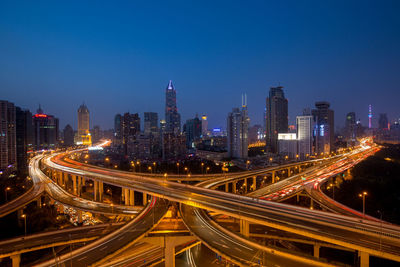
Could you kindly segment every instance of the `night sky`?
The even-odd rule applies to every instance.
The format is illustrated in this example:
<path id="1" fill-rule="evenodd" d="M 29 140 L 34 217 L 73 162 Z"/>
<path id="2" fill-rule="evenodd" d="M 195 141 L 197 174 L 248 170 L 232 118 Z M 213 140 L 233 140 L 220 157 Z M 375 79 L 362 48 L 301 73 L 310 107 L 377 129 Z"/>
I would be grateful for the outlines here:
<path id="1" fill-rule="evenodd" d="M 251 124 L 261 124 L 269 87 L 281 84 L 289 101 L 289 120 L 292 124 L 305 107 L 313 107 L 315 101 L 328 100 L 335 111 L 336 125 L 343 126 L 346 112 L 354 111 L 363 124 L 367 124 L 368 105 L 372 103 L 376 127 L 378 114 L 386 112 L 391 121 L 400 117 L 400 1 L 320 1 L 195 1 L 103 1 L 44 1 L 4 1 L 0 2 L 0 99 L 11 101 L 17 105 L 35 111 L 40 102 L 45 112 L 59 117 L 61 129 L 68 123 L 77 129 L 77 110 L 82 101 L 86 103 L 91 113 L 91 125 L 99 124 L 103 128 L 112 128 L 114 114 L 126 112 L 139 112 L 142 119 L 144 111 L 155 111 L 164 119 L 165 89 L 171 78 L 177 91 L 178 107 L 184 121 L 198 114 L 208 114 L 210 127 L 225 127 L 227 113 L 241 104 L 241 93 L 247 93 Z"/>

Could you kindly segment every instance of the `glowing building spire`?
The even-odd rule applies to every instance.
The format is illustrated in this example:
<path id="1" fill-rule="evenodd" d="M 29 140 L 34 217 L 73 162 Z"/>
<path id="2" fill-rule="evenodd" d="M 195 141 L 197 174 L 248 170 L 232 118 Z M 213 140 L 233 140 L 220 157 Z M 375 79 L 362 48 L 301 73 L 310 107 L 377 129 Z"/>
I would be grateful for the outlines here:
<path id="1" fill-rule="evenodd" d="M 369 120 L 369 129 L 373 128 L 372 127 L 372 105 L 369 105 L 369 112 L 368 116 Z"/>

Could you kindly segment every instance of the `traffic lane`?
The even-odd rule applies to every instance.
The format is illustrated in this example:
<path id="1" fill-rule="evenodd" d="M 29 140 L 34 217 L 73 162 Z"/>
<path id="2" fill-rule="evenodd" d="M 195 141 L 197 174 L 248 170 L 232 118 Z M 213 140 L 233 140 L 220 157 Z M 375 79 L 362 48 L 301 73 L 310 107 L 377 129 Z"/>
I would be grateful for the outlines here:
<path id="1" fill-rule="evenodd" d="M 72 264 L 72 266 L 87 266 L 96 262 L 102 259 L 108 255 L 122 248 L 139 237 L 144 233 L 148 231 L 152 228 L 153 224 L 162 218 L 168 209 L 168 201 L 160 199 L 154 198 L 149 203 L 149 209 L 145 210 L 129 223 L 127 224 L 125 229 L 116 234 L 112 233 L 106 236 L 102 239 L 97 240 L 98 244 L 90 244 L 80 250 L 82 252 L 76 253 L 72 252 L 72 257 L 67 253 L 59 257 L 55 260 L 48 261 L 44 263 L 40 264 L 40 266 L 56 266 L 59 264 Z"/>
<path id="2" fill-rule="evenodd" d="M 259 250 L 255 247 L 243 243 L 239 240 L 235 238 L 235 234 L 229 235 L 221 231 L 215 227 L 203 210 L 185 205 L 181 205 L 183 218 L 185 222 L 194 234 L 198 237 L 208 246 L 213 250 L 224 255 L 227 255 L 237 261 L 245 264 L 269 266 L 313 266 L 315 265 L 308 264 L 290 259 L 281 257 L 274 254 Z"/>
<path id="3" fill-rule="evenodd" d="M 24 237 L 15 238 L 7 240 L 0 242 L 0 254 L 4 254 L 12 252 L 16 250 L 20 250 L 39 246 L 59 242 L 65 242 L 71 240 L 93 237 L 94 236 L 99 236 L 117 229 L 122 225 L 118 224 L 106 225 L 102 224 L 102 225 L 91 226 L 79 227 L 79 229 L 71 228 L 72 229 L 59 230 L 47 233 L 42 233 Z"/>

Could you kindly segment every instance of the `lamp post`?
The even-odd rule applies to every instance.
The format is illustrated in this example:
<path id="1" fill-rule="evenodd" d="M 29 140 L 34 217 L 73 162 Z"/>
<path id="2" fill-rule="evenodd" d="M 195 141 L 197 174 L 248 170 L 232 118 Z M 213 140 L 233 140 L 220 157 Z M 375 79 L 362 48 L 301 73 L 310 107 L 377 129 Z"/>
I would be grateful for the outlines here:
<path id="1" fill-rule="evenodd" d="M 365 192 L 360 193 L 359 196 L 360 197 L 362 198 L 363 204 L 363 217 L 365 217 L 365 197 L 367 194 L 367 192 L 363 191 Z"/>
<path id="2" fill-rule="evenodd" d="M 21 217 L 22 218 L 24 218 L 24 223 L 25 237 L 27 233 L 26 218 L 26 214 L 22 214 Z"/>
<path id="3" fill-rule="evenodd" d="M 11 188 L 10 187 L 6 187 L 5 190 L 5 202 L 8 202 L 8 192 Z"/>
<path id="4" fill-rule="evenodd" d="M 202 174 L 204 174 L 204 170 L 203 172 L 204 167 L 204 163 L 202 161 L 201 166 L 201 170 Z"/>
<path id="5" fill-rule="evenodd" d="M 210 167 L 206 167 L 206 175 L 210 169 Z"/>
<path id="6" fill-rule="evenodd" d="M 179 165 L 180 165 L 178 161 L 176 164 L 177 168 L 177 173 L 179 177 Z"/>

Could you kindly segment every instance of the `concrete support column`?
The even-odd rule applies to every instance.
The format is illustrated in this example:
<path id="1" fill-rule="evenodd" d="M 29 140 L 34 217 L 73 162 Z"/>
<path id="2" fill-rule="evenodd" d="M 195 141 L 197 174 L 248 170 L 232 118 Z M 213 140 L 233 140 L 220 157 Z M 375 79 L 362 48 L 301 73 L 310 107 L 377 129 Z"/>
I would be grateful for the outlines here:
<path id="1" fill-rule="evenodd" d="M 229 183 L 226 183 L 225 186 L 225 192 L 229 192 Z"/>
<path id="2" fill-rule="evenodd" d="M 37 203 L 37 207 L 41 208 L 42 204 L 42 201 L 41 196 L 39 196 L 36 202 Z"/>
<path id="3" fill-rule="evenodd" d="M 236 182 L 235 180 L 232 184 L 232 193 L 234 193 L 235 195 L 236 191 Z"/>
<path id="4" fill-rule="evenodd" d="M 314 248 L 314 254 L 313 254 L 315 258 L 319 258 L 320 250 L 320 245 L 316 244 L 315 244 L 313 248 Z"/>
<path id="5" fill-rule="evenodd" d="M 288 173 L 287 177 L 290 177 L 290 174 L 291 168 L 288 168 L 287 171 L 287 175 Z"/>
<path id="6" fill-rule="evenodd" d="M 300 193 L 298 193 L 296 194 L 297 202 L 298 203 L 300 199 Z"/>
<path id="7" fill-rule="evenodd" d="M 78 194 L 77 182 L 77 178 L 80 178 L 75 175 L 71 175 L 72 180 L 73 184 L 73 194 L 76 195 Z"/>
<path id="8" fill-rule="evenodd" d="M 240 233 L 245 236 L 248 237 L 249 237 L 249 222 L 241 219 L 240 222 Z"/>
<path id="9" fill-rule="evenodd" d="M 147 205 L 147 193 L 143 193 L 143 206 Z"/>
<path id="10" fill-rule="evenodd" d="M 77 195 L 80 196 L 81 196 L 82 190 L 82 177 L 78 176 L 77 177 L 77 183 L 78 181 L 77 190 Z"/>
<path id="11" fill-rule="evenodd" d="M 165 266 L 171 267 L 175 267 L 175 242 L 168 242 L 169 240 L 167 239 L 165 246 Z"/>
<path id="12" fill-rule="evenodd" d="M 103 182 L 99 181 L 98 184 L 98 189 L 99 201 L 102 202 L 103 200 L 104 189 L 104 185 Z"/>
<path id="13" fill-rule="evenodd" d="M 129 205 L 134 206 L 135 206 L 135 197 L 134 190 L 129 190 L 129 196 L 130 198 Z"/>
<path id="14" fill-rule="evenodd" d="M 13 255 L 10 257 L 12 261 L 12 267 L 19 267 L 20 265 L 21 258 L 20 254 L 16 254 L 18 255 Z"/>
<path id="15" fill-rule="evenodd" d="M 98 190 L 99 192 L 98 187 L 98 183 L 95 179 L 93 182 L 94 185 L 93 192 L 94 201 L 98 201 Z"/>
<path id="16" fill-rule="evenodd" d="M 360 267 L 369 267 L 369 254 L 367 252 L 359 251 L 360 263 Z"/>
<path id="17" fill-rule="evenodd" d="M 272 173 L 272 184 L 276 183 L 275 182 L 275 179 L 276 173 L 274 170 Z"/>
<path id="18" fill-rule="evenodd" d="M 81 224 L 83 220 L 82 217 L 82 211 L 80 210 L 77 211 L 78 219 L 78 223 Z"/>
<path id="19" fill-rule="evenodd" d="M 314 205 L 313 200 L 311 197 L 310 209 L 314 209 Z"/>
<path id="20" fill-rule="evenodd" d="M 256 176 L 255 177 L 254 175 L 252 184 L 253 190 L 256 190 Z"/>
<path id="21" fill-rule="evenodd" d="M 129 193 L 129 189 L 125 188 L 123 188 L 124 196 L 124 201 L 125 205 L 129 205 L 130 203 Z"/>

